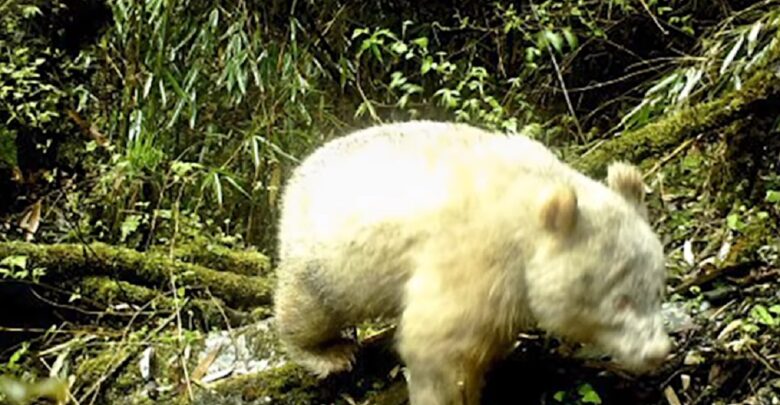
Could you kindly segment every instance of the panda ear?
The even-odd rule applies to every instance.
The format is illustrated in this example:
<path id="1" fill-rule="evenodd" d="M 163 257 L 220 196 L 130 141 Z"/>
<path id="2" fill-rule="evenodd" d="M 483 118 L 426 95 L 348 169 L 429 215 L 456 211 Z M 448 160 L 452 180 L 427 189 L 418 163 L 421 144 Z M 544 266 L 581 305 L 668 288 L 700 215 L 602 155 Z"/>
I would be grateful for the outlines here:
<path id="1" fill-rule="evenodd" d="M 623 162 L 614 162 L 608 167 L 606 184 L 613 190 L 624 197 L 630 203 L 641 211 L 643 209 L 645 200 L 645 185 L 640 171 L 636 166 Z"/>
<path id="2" fill-rule="evenodd" d="M 541 221 L 545 229 L 560 236 L 568 236 L 573 230 L 576 225 L 578 217 L 578 205 L 577 196 L 573 188 L 568 185 L 559 185 L 547 192 L 543 199 L 541 207 Z"/>

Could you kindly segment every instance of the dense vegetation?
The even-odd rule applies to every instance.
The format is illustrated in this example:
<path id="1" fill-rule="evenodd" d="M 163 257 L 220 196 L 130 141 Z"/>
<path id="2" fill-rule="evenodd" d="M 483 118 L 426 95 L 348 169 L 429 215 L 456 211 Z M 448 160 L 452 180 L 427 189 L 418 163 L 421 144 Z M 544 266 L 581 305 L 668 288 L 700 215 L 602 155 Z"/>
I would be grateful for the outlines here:
<path id="1" fill-rule="evenodd" d="M 365 356 L 376 361 L 345 378 L 319 383 L 291 365 L 280 365 L 267 326 L 279 192 L 291 168 L 316 146 L 349 130 L 379 122 L 424 118 L 462 121 L 539 138 L 587 174 L 601 176 L 608 160 L 627 159 L 643 167 L 651 190 L 651 213 L 669 251 L 670 314 L 683 319 L 674 326 L 678 347 L 673 360 L 656 376 L 640 382 L 548 352 L 555 343 L 524 338 L 524 350 L 497 370 L 487 398 L 520 398 L 535 403 L 773 403 L 780 398 L 778 227 L 780 216 L 780 1 L 583 0 L 511 2 L 314 1 L 70 0 L 0 0 L 0 299 L 9 312 L 0 325 L 0 372 L 26 380 L 50 374 L 71 379 L 71 394 L 81 403 L 140 403 L 191 399 L 203 403 L 323 402 L 401 401 L 403 377 L 391 355 L 370 346 Z M 219 356 L 205 334 L 242 330 L 247 356 L 266 360 L 228 378 L 213 370 Z"/>

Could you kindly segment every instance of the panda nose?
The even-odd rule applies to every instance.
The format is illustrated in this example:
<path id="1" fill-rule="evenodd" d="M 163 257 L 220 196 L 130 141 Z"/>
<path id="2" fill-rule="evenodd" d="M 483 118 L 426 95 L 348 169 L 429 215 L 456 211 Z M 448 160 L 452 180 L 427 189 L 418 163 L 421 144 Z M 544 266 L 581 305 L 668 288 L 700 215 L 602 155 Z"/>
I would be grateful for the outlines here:
<path id="1" fill-rule="evenodd" d="M 662 337 L 664 338 L 658 340 L 646 353 L 645 358 L 646 363 L 651 367 L 654 368 L 661 366 L 664 362 L 670 353 L 672 348 L 671 340 L 666 336 Z"/>

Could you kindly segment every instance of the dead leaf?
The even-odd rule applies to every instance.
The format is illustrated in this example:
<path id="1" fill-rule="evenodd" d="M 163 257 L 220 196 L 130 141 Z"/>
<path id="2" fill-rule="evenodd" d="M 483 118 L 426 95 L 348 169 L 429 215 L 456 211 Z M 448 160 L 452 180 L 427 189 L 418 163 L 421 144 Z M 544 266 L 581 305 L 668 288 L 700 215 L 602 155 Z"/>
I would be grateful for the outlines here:
<path id="1" fill-rule="evenodd" d="M 215 349 L 208 353 L 206 357 L 201 361 L 192 373 L 191 378 L 196 381 L 200 381 L 211 365 L 215 360 L 221 351 L 223 345 L 219 344 Z"/>
<path id="2" fill-rule="evenodd" d="M 22 218 L 19 223 L 19 227 L 25 231 L 25 239 L 28 243 L 32 240 L 34 235 L 38 229 L 40 223 L 42 207 L 42 203 L 40 199 L 38 201 L 28 208 L 26 212 Z"/>
<path id="3" fill-rule="evenodd" d="M 717 337 L 716 340 L 723 340 L 732 332 L 738 328 L 742 325 L 742 320 L 740 319 L 736 319 L 727 324 Z"/>
<path id="4" fill-rule="evenodd" d="M 146 348 L 143 352 L 139 361 L 139 365 L 140 373 L 144 381 L 148 381 L 151 376 L 151 364 L 154 350 L 152 346 Z"/>
<path id="5" fill-rule="evenodd" d="M 667 386 L 664 390 L 664 394 L 666 398 L 668 403 L 671 405 L 681 405 L 681 403 L 673 388 L 671 386 Z"/>
<path id="6" fill-rule="evenodd" d="M 22 183 L 24 182 L 24 178 L 23 174 L 21 170 L 18 166 L 14 166 L 12 169 L 12 173 L 11 178 L 12 181 L 18 183 Z"/>
<path id="7" fill-rule="evenodd" d="M 708 381 L 711 385 L 712 384 L 716 381 L 721 374 L 721 369 L 719 365 L 717 364 L 713 364 L 710 369 L 708 375 Z"/>
<path id="8" fill-rule="evenodd" d="M 681 387 L 683 392 L 687 391 L 690 387 L 691 379 L 690 375 L 686 374 L 681 374 L 680 378 L 681 380 Z"/>

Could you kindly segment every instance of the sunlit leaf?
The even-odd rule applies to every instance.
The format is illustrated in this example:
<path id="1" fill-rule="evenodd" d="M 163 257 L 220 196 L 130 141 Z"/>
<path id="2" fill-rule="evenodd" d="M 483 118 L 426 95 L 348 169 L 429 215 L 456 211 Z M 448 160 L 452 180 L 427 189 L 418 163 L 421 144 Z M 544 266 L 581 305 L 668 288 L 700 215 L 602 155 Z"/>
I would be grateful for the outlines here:
<path id="1" fill-rule="evenodd" d="M 219 206 L 222 206 L 223 202 L 223 198 L 222 187 L 220 177 L 218 173 L 213 173 L 212 175 L 212 179 L 214 190 L 215 196 Z"/>
<path id="2" fill-rule="evenodd" d="M 396 53 L 398 54 L 402 54 L 406 52 L 409 48 L 408 47 L 405 43 L 399 41 L 395 42 L 391 45 L 391 50 Z"/>
<path id="3" fill-rule="evenodd" d="M 571 27 L 565 27 L 562 31 L 564 36 L 570 49 L 575 50 L 578 46 L 578 40 L 576 35 L 571 29 Z"/>
<path id="4" fill-rule="evenodd" d="M 757 44 L 757 40 L 760 32 L 762 28 L 763 24 L 761 20 L 754 22 L 748 34 L 747 39 L 747 55 L 752 55 L 753 51 L 754 51 Z"/>
<path id="5" fill-rule="evenodd" d="M 390 89 L 399 87 L 407 81 L 406 77 L 404 76 L 402 72 L 400 72 L 396 71 L 391 74 L 391 81 L 389 85 Z"/>
<path id="6" fill-rule="evenodd" d="M 689 240 L 686 240 L 683 246 L 683 258 L 686 263 L 690 266 L 693 266 L 695 263 L 695 257 L 693 251 L 692 242 L 689 238 Z"/>
<path id="7" fill-rule="evenodd" d="M 586 383 L 579 386 L 578 391 L 581 397 L 581 400 L 583 403 L 600 404 L 602 403 L 600 396 L 597 394 L 591 385 Z"/>
<path id="8" fill-rule="evenodd" d="M 548 29 L 543 31 L 544 36 L 550 45 L 558 52 L 562 52 L 563 44 L 563 39 L 561 35 Z"/>
<path id="9" fill-rule="evenodd" d="M 368 33 L 370 29 L 366 28 L 358 28 L 354 30 L 351 36 L 351 39 L 354 39 L 361 35 L 364 35 Z"/>
<path id="10" fill-rule="evenodd" d="M 420 70 L 421 74 L 425 74 L 431 70 L 433 66 L 433 57 L 429 55 L 427 55 L 423 58 Z"/>
<path id="11" fill-rule="evenodd" d="M 765 325 L 772 326 L 777 325 L 777 320 L 773 317 L 765 306 L 758 304 L 751 309 L 750 314 L 751 318 L 757 322 Z"/>
<path id="12" fill-rule="evenodd" d="M 739 214 L 733 213 L 728 215 L 726 219 L 726 223 L 729 228 L 733 230 L 739 231 L 740 230 L 744 227 L 744 225 L 740 218 Z"/>
<path id="13" fill-rule="evenodd" d="M 133 214 L 126 217 L 122 223 L 120 227 L 120 241 L 124 242 L 128 236 L 137 230 L 141 222 L 141 215 Z"/>
<path id="14" fill-rule="evenodd" d="M 720 74 L 724 74 L 735 58 L 741 48 L 744 41 L 745 37 L 744 35 L 740 35 L 738 39 L 725 58 L 723 62 L 719 71 Z"/>
<path id="15" fill-rule="evenodd" d="M 8 256 L 0 260 L 0 266 L 2 266 L 13 269 L 15 268 L 22 269 L 27 269 L 27 261 L 28 257 L 25 255 L 11 255 L 13 256 Z"/>
<path id="16" fill-rule="evenodd" d="M 210 25 L 212 29 L 216 29 L 218 27 L 219 19 L 219 11 L 218 7 L 214 7 L 210 13 L 209 14 L 209 25 Z"/>
<path id="17" fill-rule="evenodd" d="M 252 152 L 252 156 L 253 162 L 255 169 L 259 168 L 260 164 L 260 149 L 259 144 L 258 137 L 252 137 L 250 143 Z"/>
<path id="18" fill-rule="evenodd" d="M 198 104 L 196 101 L 197 97 L 196 94 L 196 90 L 193 89 L 191 95 L 190 110 L 189 125 L 190 129 L 194 129 L 196 122 L 198 114 Z"/>
<path id="19" fill-rule="evenodd" d="M 197 163 L 192 162 L 188 162 L 176 160 L 171 163 L 171 171 L 179 176 L 183 176 L 194 169 L 201 167 L 201 165 Z"/>
<path id="20" fill-rule="evenodd" d="M 146 80 L 143 89 L 142 96 L 143 98 L 147 98 L 149 94 L 152 85 L 154 81 L 155 77 L 153 74 L 149 74 L 149 75 Z"/>
<path id="21" fill-rule="evenodd" d="M 679 73 L 672 73 L 656 84 L 649 89 L 646 93 L 647 95 L 651 95 L 655 93 L 664 88 L 679 78 Z"/>
<path id="22" fill-rule="evenodd" d="M 251 199 L 251 195 L 244 190 L 244 188 L 239 185 L 232 177 L 233 176 L 229 176 L 225 175 L 227 176 L 222 176 L 228 183 L 229 184 L 240 193 L 246 197 L 250 199 Z"/>
<path id="23" fill-rule="evenodd" d="M 418 37 L 411 42 L 423 49 L 427 50 L 429 42 L 428 38 L 426 37 Z"/>
<path id="24" fill-rule="evenodd" d="M 776 190 L 768 190 L 766 193 L 765 201 L 769 203 L 780 203 L 780 191 Z"/>
<path id="25" fill-rule="evenodd" d="M 679 102 L 686 99 L 699 81 L 703 73 L 703 69 L 691 68 L 686 73 L 686 81 L 685 85 L 678 95 L 677 98 L 677 102 Z"/>
<path id="26" fill-rule="evenodd" d="M 165 89 L 164 83 L 162 79 L 161 79 L 157 81 L 160 94 L 160 97 L 162 102 L 162 106 L 165 107 L 167 106 L 167 102 L 168 98 L 167 97 L 167 93 Z"/>

